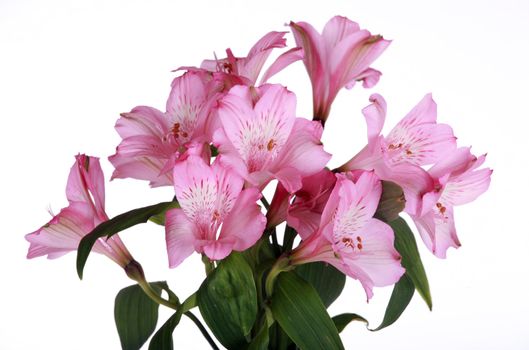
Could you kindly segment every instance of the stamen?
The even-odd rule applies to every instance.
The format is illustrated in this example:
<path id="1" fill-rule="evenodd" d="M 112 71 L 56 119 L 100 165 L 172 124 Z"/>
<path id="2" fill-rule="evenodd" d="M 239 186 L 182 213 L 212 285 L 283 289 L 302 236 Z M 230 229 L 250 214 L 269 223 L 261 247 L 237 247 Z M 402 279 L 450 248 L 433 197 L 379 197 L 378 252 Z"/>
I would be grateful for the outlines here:
<path id="1" fill-rule="evenodd" d="M 272 151 L 273 149 L 277 144 L 275 141 L 276 140 L 270 139 L 267 145 L 267 149 L 268 151 Z"/>

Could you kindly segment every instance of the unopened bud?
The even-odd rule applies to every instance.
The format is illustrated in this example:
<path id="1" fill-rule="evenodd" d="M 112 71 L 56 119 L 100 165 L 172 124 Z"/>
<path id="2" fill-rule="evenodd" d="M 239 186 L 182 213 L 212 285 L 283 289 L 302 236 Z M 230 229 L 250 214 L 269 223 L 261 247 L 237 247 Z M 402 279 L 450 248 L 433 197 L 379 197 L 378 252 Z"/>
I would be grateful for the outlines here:
<path id="1" fill-rule="evenodd" d="M 376 211 L 374 217 L 388 223 L 398 218 L 400 212 L 404 211 L 405 203 L 405 197 L 402 188 L 397 184 L 393 182 L 387 181 L 382 181 L 382 194 Z"/>

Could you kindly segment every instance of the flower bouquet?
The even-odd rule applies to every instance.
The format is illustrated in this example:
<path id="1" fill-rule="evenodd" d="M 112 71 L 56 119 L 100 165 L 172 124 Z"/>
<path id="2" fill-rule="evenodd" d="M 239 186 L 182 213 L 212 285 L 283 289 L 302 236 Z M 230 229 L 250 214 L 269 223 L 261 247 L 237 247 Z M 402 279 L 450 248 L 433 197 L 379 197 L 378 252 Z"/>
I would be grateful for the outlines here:
<path id="1" fill-rule="evenodd" d="M 346 275 L 360 282 L 369 301 L 375 287 L 394 286 L 382 323 L 370 330 L 381 330 L 398 320 L 416 290 L 431 309 L 432 303 L 427 277 L 418 252 L 415 236 L 401 214 L 407 214 L 427 248 L 436 256 L 445 259 L 447 248 L 460 246 L 454 223 L 454 207 L 471 202 L 489 188 L 491 169 L 481 167 L 486 155 L 475 157 L 468 147 L 458 147 L 451 126 L 437 123 L 436 104 L 429 93 L 386 135 L 381 134 L 386 115 L 386 102 L 380 94 L 373 94 L 363 112 L 367 126 L 367 145 L 338 169 L 326 168 L 331 156 L 320 141 L 335 98 L 343 87 L 350 89 L 359 82 L 367 89 L 376 85 L 382 73 L 369 67 L 391 42 L 362 28 L 347 18 L 336 16 L 326 24 L 321 34 L 307 22 L 291 22 L 289 26 L 297 46 L 284 52 L 263 70 L 271 52 L 286 47 L 285 32 L 270 32 L 260 39 L 243 58 L 226 49 L 226 57 L 204 60 L 200 66 L 177 68 L 165 111 L 141 105 L 120 116 L 115 126 L 122 140 L 109 160 L 115 168 L 112 178 L 131 178 L 149 181 L 151 186 L 174 186 L 174 199 L 132 210 L 110 219 L 105 210 L 104 176 L 98 158 L 80 154 L 76 156 L 67 181 L 66 194 L 69 204 L 38 230 L 25 236 L 30 243 L 28 259 L 45 255 L 52 259 L 77 249 L 77 270 L 80 278 L 91 251 L 103 254 L 122 267 L 135 284 L 120 290 L 115 301 L 115 321 L 123 349 L 139 349 L 150 338 L 149 349 L 173 349 L 172 333 L 184 314 L 194 322 L 212 348 L 218 349 L 218 343 L 229 349 L 344 349 L 339 333 L 352 321 L 368 321 L 352 311 L 330 317 L 327 309 L 343 291 Z M 174 269 L 193 253 L 201 254 L 206 277 L 196 292 L 182 300 L 176 296 L 167 282 L 149 282 L 140 263 L 134 259 L 117 233 L 148 221 L 158 224 L 165 233 L 169 266 Z M 296 116 L 296 95 L 281 84 L 267 83 L 274 75 L 297 61 L 304 62 L 313 91 L 313 120 Z M 172 316 L 156 331 L 159 304 L 174 310 Z M 262 193 L 267 186 L 275 186 L 273 197 L 266 199 Z M 206 325 L 195 315 L 197 307 Z"/>

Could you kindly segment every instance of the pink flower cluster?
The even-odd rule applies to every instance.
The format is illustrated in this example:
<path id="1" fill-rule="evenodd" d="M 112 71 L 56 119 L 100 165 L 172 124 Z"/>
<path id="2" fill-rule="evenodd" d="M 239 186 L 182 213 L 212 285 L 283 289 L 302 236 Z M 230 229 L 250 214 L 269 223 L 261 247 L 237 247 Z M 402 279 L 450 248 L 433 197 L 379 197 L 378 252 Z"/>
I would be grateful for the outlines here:
<path id="1" fill-rule="evenodd" d="M 321 141 L 324 123 L 330 115 L 332 102 L 343 87 L 352 88 L 358 80 L 367 88 L 375 86 L 382 74 L 370 66 L 391 42 L 373 34 L 346 18 L 337 16 L 331 19 L 320 34 L 308 22 L 289 23 L 297 46 L 281 54 L 263 71 L 266 62 L 272 51 L 286 47 L 285 32 L 270 32 L 258 41 L 244 57 L 236 57 L 228 48 L 226 58 L 203 61 L 200 67 L 182 67 L 183 73 L 174 79 L 164 112 L 144 105 L 136 107 L 117 120 L 116 129 L 122 139 L 115 154 L 108 158 L 115 168 L 112 178 L 132 178 L 150 181 L 150 186 L 173 186 L 179 207 L 166 212 L 165 226 L 169 265 L 174 268 L 195 251 L 213 260 L 223 259 L 233 251 L 243 251 L 254 245 L 266 231 L 286 221 L 301 236 L 301 243 L 289 253 L 293 265 L 323 260 L 361 283 L 370 299 L 373 287 L 395 284 L 404 272 L 399 254 L 394 247 L 394 233 L 388 224 L 374 217 L 382 192 L 381 180 L 394 182 L 402 188 L 405 196 L 405 211 L 415 223 L 424 243 L 436 256 L 444 258 L 448 248 L 460 246 L 454 223 L 454 207 L 474 200 L 489 187 L 491 169 L 480 168 L 486 156 L 473 156 L 469 148 L 458 148 L 451 126 L 437 123 L 436 104 L 429 93 L 384 137 L 381 133 L 386 115 L 386 102 L 382 96 L 373 94 L 363 112 L 367 125 L 367 145 L 347 163 L 332 171 L 325 167 L 332 156 L 324 148 Z M 88 233 L 99 223 L 108 219 L 104 211 L 103 177 L 97 157 L 77 156 L 68 180 L 67 195 L 70 205 L 39 230 L 26 236 L 31 243 L 28 257 L 47 255 L 51 258 L 76 249 L 80 238 Z M 313 88 L 313 121 L 296 114 L 296 95 L 282 85 L 266 83 L 272 76 L 298 60 L 303 60 Z M 133 259 L 117 235 L 111 239 L 98 241 L 96 250 L 124 266 Z M 278 180 L 277 188 L 269 210 L 265 215 L 258 204 L 263 190 L 273 180 Z"/>

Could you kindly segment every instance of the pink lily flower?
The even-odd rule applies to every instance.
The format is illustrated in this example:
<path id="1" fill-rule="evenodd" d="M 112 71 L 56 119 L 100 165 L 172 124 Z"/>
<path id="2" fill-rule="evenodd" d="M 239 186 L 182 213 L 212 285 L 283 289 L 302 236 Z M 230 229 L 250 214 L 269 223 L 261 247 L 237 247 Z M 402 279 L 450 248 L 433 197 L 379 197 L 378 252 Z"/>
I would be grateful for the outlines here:
<path id="1" fill-rule="evenodd" d="M 109 161 L 114 165 L 115 170 L 111 178 L 133 178 L 150 181 L 152 187 L 172 185 L 172 169 L 176 160 L 188 150 L 190 144 L 207 143 L 211 137 L 207 127 L 208 118 L 211 110 L 211 104 L 216 100 L 210 96 L 217 92 L 209 84 L 212 78 L 209 73 L 199 72 L 189 72 L 173 80 L 171 92 L 167 102 L 166 114 L 152 107 L 138 106 L 128 113 L 123 113 L 117 122 L 115 128 L 122 138 L 115 155 L 109 157 Z M 204 157 L 209 157 L 209 147 L 199 147 L 204 153 Z"/>
<path id="2" fill-rule="evenodd" d="M 283 38 L 286 32 L 277 32 L 273 31 L 268 33 L 264 36 L 251 48 L 246 57 L 235 57 L 230 49 L 226 49 L 227 58 L 222 59 L 206 60 L 203 61 L 200 68 L 212 72 L 221 72 L 239 77 L 244 85 L 252 86 L 255 85 L 262 69 L 273 49 L 278 48 L 284 48 L 287 40 Z M 274 62 L 264 74 L 261 80 L 261 84 L 290 64 L 302 58 L 301 51 L 298 47 L 284 53 Z"/>
<path id="3" fill-rule="evenodd" d="M 218 112 L 221 128 L 214 134 L 213 141 L 217 145 L 223 163 L 232 167 L 246 180 L 249 185 L 263 189 L 269 181 L 275 178 L 279 180 L 289 193 L 293 193 L 301 187 L 301 179 L 320 171 L 330 159 L 330 154 L 324 151 L 320 140 L 323 129 L 319 122 L 309 121 L 295 116 L 296 98 L 294 94 L 282 86 L 267 84 L 257 88 L 242 86 L 235 86 L 229 92 L 219 103 Z"/>
<path id="4" fill-rule="evenodd" d="M 267 221 L 256 203 L 261 197 L 259 190 L 255 188 L 243 189 L 244 180 L 230 169 L 225 167 L 216 160 L 211 166 L 199 157 L 191 155 L 185 161 L 177 162 L 174 168 L 174 185 L 176 196 L 181 208 L 169 210 L 166 214 L 166 240 L 170 267 L 176 267 L 194 251 L 205 254 L 209 258 L 213 260 L 221 260 L 230 254 L 232 250 L 242 251 L 253 245 L 261 237 Z"/>
<path id="5" fill-rule="evenodd" d="M 470 153 L 470 148 L 459 148 L 433 166 L 429 171 L 430 175 L 435 179 L 435 189 L 424 195 L 422 211 L 420 215 L 411 215 L 424 242 L 430 251 L 440 258 L 446 258 L 446 252 L 449 247 L 457 248 L 461 245 L 456 232 L 453 213 L 454 206 L 466 204 L 474 200 L 488 189 L 492 170 L 488 168 L 478 169 L 485 161 L 485 154 L 477 158 Z"/>
<path id="6" fill-rule="evenodd" d="M 46 224 L 36 231 L 25 236 L 30 243 L 27 258 L 29 259 L 46 255 L 50 259 L 57 258 L 71 251 L 77 250 L 80 240 L 102 222 L 109 220 L 105 210 L 105 200 L 104 179 L 98 158 L 84 155 L 76 155 L 76 161 L 70 171 L 66 188 L 66 195 L 69 203 L 68 207 L 64 208 Z M 92 250 L 105 255 L 124 268 L 133 260 L 131 255 L 117 234 L 108 239 L 98 239 Z"/>
<path id="7" fill-rule="evenodd" d="M 437 107 L 431 95 L 427 94 L 390 132 L 386 137 L 380 135 L 386 117 L 386 103 L 382 96 L 374 93 L 369 100 L 373 103 L 362 110 L 366 119 L 368 138 L 368 145 L 349 161 L 340 167 L 341 172 L 356 169 L 373 170 L 383 180 L 393 181 L 402 187 L 406 198 L 406 211 L 413 216 L 420 212 L 421 200 L 423 194 L 433 189 L 433 178 L 421 167 L 435 163 L 456 149 L 456 139 L 450 126 L 436 123 L 437 113 Z"/>
<path id="8" fill-rule="evenodd" d="M 323 261 L 332 265 L 347 275 L 360 281 L 369 300 L 373 294 L 373 287 L 387 286 L 396 283 L 405 271 L 400 262 L 401 257 L 394 247 L 394 234 L 390 226 L 377 219 L 373 218 L 382 190 L 380 180 L 373 172 L 357 172 L 345 174 L 337 174 L 337 181 L 324 208 L 318 228 L 313 233 L 303 240 L 300 244 L 292 253 L 290 260 L 293 265 L 297 265 L 317 261 Z"/>
<path id="9" fill-rule="evenodd" d="M 330 112 L 331 105 L 341 88 L 352 88 L 356 81 L 362 81 L 365 88 L 373 87 L 378 81 L 381 73 L 369 67 L 380 55 L 391 42 L 378 35 L 372 35 L 368 30 L 361 30 L 358 24 L 344 17 L 336 16 L 329 20 L 320 35 L 310 24 L 303 22 L 294 22 L 290 23 L 297 45 L 303 49 L 304 53 L 303 61 L 308 72 L 313 87 L 313 98 L 314 120 L 320 120 L 324 124 Z"/>

